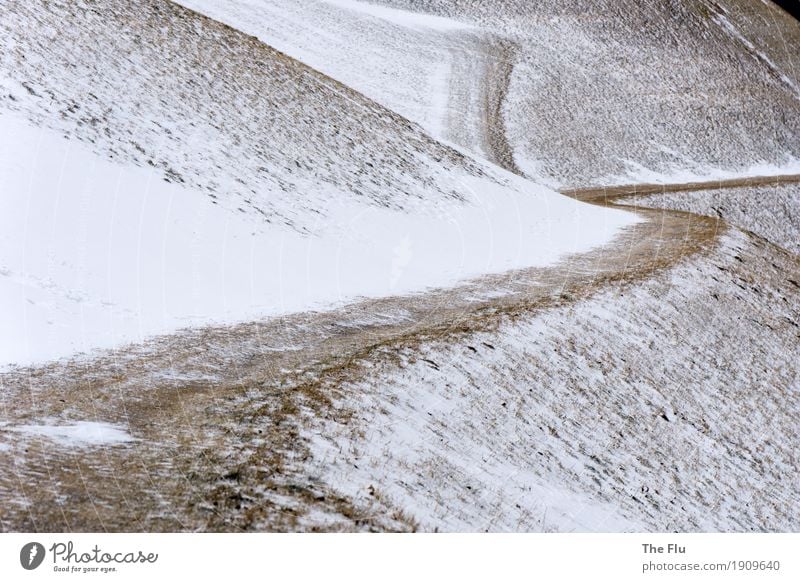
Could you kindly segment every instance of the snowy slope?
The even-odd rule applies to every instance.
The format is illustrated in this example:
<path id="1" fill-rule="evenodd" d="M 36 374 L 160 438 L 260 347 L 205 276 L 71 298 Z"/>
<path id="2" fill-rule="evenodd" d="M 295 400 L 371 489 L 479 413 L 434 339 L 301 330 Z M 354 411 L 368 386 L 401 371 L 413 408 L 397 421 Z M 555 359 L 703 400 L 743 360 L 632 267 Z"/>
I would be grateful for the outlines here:
<path id="1" fill-rule="evenodd" d="M 308 433 L 315 462 L 307 471 L 349 497 L 367 502 L 375 490 L 413 519 L 422 530 L 467 531 L 797 531 L 800 502 L 798 483 L 797 415 L 800 408 L 799 370 L 800 268 L 796 255 L 774 254 L 772 246 L 732 231 L 711 251 L 692 257 L 668 272 L 640 284 L 611 286 L 595 296 L 572 304 L 506 319 L 496 330 L 430 340 L 392 351 L 376 350 L 359 369 L 364 379 L 339 387 L 338 414 L 349 421 L 326 420 Z"/>
<path id="2" fill-rule="evenodd" d="M 466 53 L 477 61 L 474 66 L 470 89 L 475 89 L 482 73 L 479 65 L 480 41 L 485 35 L 476 27 L 453 19 L 419 14 L 412 11 L 392 9 L 358 0 L 281 1 L 260 0 L 211 2 L 207 0 L 181 0 L 179 3 L 250 34 L 350 87 L 424 127 L 427 132 L 438 139 L 448 138 L 447 122 L 452 107 L 451 94 L 455 75 L 464 74 L 456 69 Z M 456 111 L 463 116 L 474 112 Z"/>
<path id="3" fill-rule="evenodd" d="M 536 3 L 536 10 L 524 10 L 521 3 L 513 3 L 524 15 L 508 18 L 508 26 L 516 26 L 521 39 L 519 57 L 504 110 L 509 139 L 520 167 L 545 174 L 561 185 L 602 185 L 651 181 L 653 174 L 666 176 L 689 172 L 697 176 L 715 176 L 722 170 L 746 176 L 750 167 L 765 164 L 792 169 L 800 158 L 800 100 L 791 80 L 800 78 L 800 68 L 775 70 L 740 39 L 756 32 L 735 22 L 724 6 L 738 4 L 738 0 L 670 2 L 627 0 L 620 2 L 594 0 L 581 6 L 568 7 L 559 2 Z M 789 34 L 800 40 L 800 23 L 785 15 L 774 21 L 772 36 Z M 791 44 L 775 45 L 764 55 L 773 61 L 791 63 Z M 769 6 L 749 1 L 755 11 L 770 12 Z M 488 2 L 478 2 L 482 6 L 485 13 Z"/>
<path id="4" fill-rule="evenodd" d="M 157 168 L 168 181 L 203 190 L 226 207 L 302 231 L 331 205 L 344 199 L 401 209 L 433 208 L 459 199 L 460 175 L 481 176 L 475 164 L 450 149 L 440 145 L 405 120 L 347 88 L 243 34 L 167 2 L 151 0 L 135 8 L 124 2 L 105 0 L 100 3 L 4 3 L 1 23 L 4 42 L 1 75 L 3 107 L 91 145 L 94 151 L 116 161 Z M 338 197 L 329 196 L 330 189 L 342 190 Z"/>
<path id="5" fill-rule="evenodd" d="M 518 175 L 571 186 L 621 181 L 784 171 L 798 156 L 794 61 L 747 24 L 769 14 L 788 40 L 797 37 L 797 25 L 744 0 L 664 2 L 590 0 L 585 3 L 471 0 L 181 1 L 229 24 L 233 29 L 167 1 L 11 1 L 0 4 L 0 350 L 3 415 L 0 425 L 0 529 L 62 531 L 427 530 L 473 531 L 797 531 L 800 501 L 797 419 L 800 408 L 800 264 L 796 255 L 716 221 L 681 213 L 650 211 L 647 222 L 621 211 L 580 204 Z M 719 215 L 790 240 L 795 225 L 776 212 L 795 186 L 756 191 L 773 202 L 720 200 Z M 667 206 L 714 211 L 699 194 L 660 200 Z M 150 340 L 107 352 L 99 348 Z"/>
<path id="6" fill-rule="evenodd" d="M 3 41 L 0 162 L 0 238 L 0 295 L 4 305 L 0 338 L 2 364 L 24 364 L 135 341 L 198 323 L 238 321 L 335 305 L 362 297 L 404 294 L 456 283 L 486 273 L 544 264 L 608 241 L 620 227 L 637 222 L 634 216 L 580 204 L 439 144 L 403 118 L 247 36 L 170 3 L 148 2 L 134 8 L 126 2 L 110 0 L 94 4 L 12 3 L 2 6 Z"/>
<path id="7" fill-rule="evenodd" d="M 485 141 L 500 132 L 514 158 L 504 166 L 560 188 L 651 181 L 673 181 L 676 176 L 748 175 L 761 165 L 786 174 L 797 168 L 800 158 L 800 71 L 793 46 L 800 40 L 800 24 L 768 3 L 695 0 L 682 3 L 594 0 L 574 6 L 555 1 L 417 0 L 277 2 L 273 0 L 180 0 L 185 4 L 261 38 L 424 126 L 429 132 L 491 159 Z M 423 14 L 449 19 L 450 26 L 421 26 Z"/>

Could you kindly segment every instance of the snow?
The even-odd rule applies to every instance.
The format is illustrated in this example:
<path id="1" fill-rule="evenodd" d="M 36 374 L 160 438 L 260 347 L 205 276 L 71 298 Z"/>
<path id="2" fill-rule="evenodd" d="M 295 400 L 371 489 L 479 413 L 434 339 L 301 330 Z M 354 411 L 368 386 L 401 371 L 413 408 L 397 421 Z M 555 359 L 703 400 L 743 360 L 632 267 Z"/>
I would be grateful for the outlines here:
<path id="1" fill-rule="evenodd" d="M 687 4 L 644 5 L 634 0 L 592 0 L 579 10 L 554 0 L 503 5 L 489 0 L 453 3 L 424 0 L 389 0 L 379 4 L 341 0 L 330 2 L 289 0 L 180 0 L 183 4 L 254 36 L 416 122 L 437 139 L 458 144 L 473 153 L 487 158 L 482 141 L 473 134 L 486 113 L 481 84 L 487 81 L 485 67 L 511 61 L 513 68 L 502 107 L 502 124 L 518 168 L 535 181 L 556 188 L 614 185 L 641 179 L 657 182 L 744 175 L 762 165 L 777 173 L 789 172 L 797 163 L 798 84 L 780 56 L 781 47 L 759 49 L 742 36 L 729 17 L 717 15 L 708 20 Z M 507 54 L 495 50 L 501 41 L 512 49 Z M 764 102 L 772 103 L 775 115 L 764 111 Z M 654 39 L 672 38 L 668 46 Z"/>
<path id="2" fill-rule="evenodd" d="M 0 124 L 0 284 L 0 363 L 21 365 L 55 359 L 99 348 L 119 346 L 192 325 L 235 322 L 314 309 L 325 309 L 361 298 L 413 293 L 451 285 L 485 274 L 532 266 L 543 266 L 610 241 L 619 229 L 640 220 L 631 214 L 582 204 L 487 166 L 486 172 L 495 172 L 496 181 L 464 175 L 457 179 L 467 201 L 403 211 L 355 202 L 337 194 L 333 187 L 308 185 L 328 194 L 329 207 L 307 236 L 287 227 L 260 224 L 248 216 L 213 203 L 209 197 L 188 187 L 163 181 L 155 171 L 104 159 L 81 143 L 63 138 L 57 131 L 35 127 L 15 116 L 1 115 Z"/>
<path id="3" fill-rule="evenodd" d="M 793 94 L 796 99 L 800 100 L 800 87 L 787 75 L 762 51 L 758 50 L 752 42 L 746 38 L 728 18 L 723 12 L 714 13 L 714 20 L 729 34 L 744 45 L 748 52 L 757 60 L 765 64 L 775 76 L 781 80 Z"/>
<path id="4" fill-rule="evenodd" d="M 577 494 L 566 487 L 546 482 L 483 445 L 472 442 L 474 455 L 459 459 L 460 447 L 454 447 L 453 454 L 437 462 L 450 472 L 456 482 L 447 500 L 435 498 L 429 494 L 415 495 L 408 490 L 411 483 L 420 487 L 427 471 L 439 473 L 428 466 L 422 474 L 399 473 L 401 487 L 391 487 L 394 477 L 390 472 L 398 461 L 408 467 L 414 466 L 417 456 L 423 453 L 427 443 L 417 433 L 423 432 L 429 419 L 406 412 L 392 429 L 394 433 L 391 451 L 381 433 L 382 425 L 377 430 L 367 429 L 366 439 L 350 451 L 359 465 L 366 463 L 364 470 L 352 470 L 353 464 L 345 462 L 340 451 L 321 439 L 311 436 L 311 446 L 317 462 L 326 467 L 324 474 L 328 485 L 355 498 L 361 497 L 371 484 L 376 484 L 384 494 L 403 507 L 427 530 L 435 527 L 442 531 L 503 531 L 508 529 L 509 517 L 503 505 L 524 506 L 539 524 L 540 531 L 632 531 L 642 529 L 641 523 L 622 516 L 614 505 Z M 425 411 L 435 410 L 436 400 L 425 401 Z M 462 504 L 472 504 L 478 512 L 464 511 Z M 507 496 L 501 503 L 498 496 Z M 470 467 L 477 462 L 478 470 Z M 397 411 L 390 408 L 389 414 Z"/>
<path id="5" fill-rule="evenodd" d="M 438 17 L 352 0 L 187 0 L 181 2 L 247 33 L 324 73 L 319 73 L 244 36 L 170 4 L 105 0 L 91 3 L 12 3 L 0 11 L 0 133 L 0 365 L 22 365 L 142 340 L 188 326 L 229 323 L 334 307 L 366 297 L 412 294 L 518 268 L 544 266 L 605 244 L 636 219 L 632 215 L 578 203 L 437 143 L 421 131 L 487 158 L 485 112 L 500 103 L 489 133 L 509 138 L 509 153 L 522 172 L 548 185 L 691 181 L 798 172 L 797 86 L 770 53 L 688 3 L 591 0 L 577 9 L 562 2 L 386 0 L 396 6 L 444 12 Z M 401 296 L 355 315 L 306 313 L 294 321 L 178 334 L 122 353 L 2 376 L 10 422 L 0 423 L 3 436 L 43 437 L 66 447 L 122 444 L 141 439 L 128 468 L 87 453 L 78 480 L 55 450 L 20 458 L 0 487 L 11 507 L 25 499 L 22 475 L 41 477 L 41 458 L 54 470 L 42 495 L 77 500 L 63 508 L 47 502 L 8 518 L 18 525 L 51 511 L 57 527 L 86 528 L 95 517 L 103 527 L 239 528 L 242 517 L 285 528 L 348 527 L 343 510 L 273 511 L 257 520 L 262 507 L 303 508 L 305 479 L 357 509 L 376 487 L 387 511 L 355 514 L 357 527 L 394 527 L 395 509 L 425 530 L 560 531 L 798 530 L 797 456 L 798 362 L 796 260 L 733 228 L 707 249 L 643 280 L 611 279 L 588 296 L 489 320 L 485 326 L 437 326 L 357 343 L 370 326 L 425 319 Z M 315 393 L 295 390 L 297 379 L 335 382 L 332 408 L 314 409 Z M 755 203 L 720 198 L 718 213 L 749 225 Z M 783 194 L 759 209 L 773 214 L 780 239 L 797 241 L 795 223 L 779 215 Z M 129 406 L 164 413 L 131 415 L 132 428 L 101 422 L 58 420 L 65 409 L 74 417 L 126 418 Z M 317 315 L 315 349 L 279 327 L 302 326 Z M 264 489 L 274 451 L 284 461 L 278 494 Z M 235 485 L 216 479 L 244 466 L 258 475 Z M 492 279 L 475 300 L 511 293 Z M 132 513 L 124 501 L 138 486 L 145 502 Z M 245 500 L 245 508 L 213 507 L 211 499 Z M 697 192 L 679 203 L 708 208 Z M 273 405 L 300 411 L 275 420 Z M 198 505 L 183 496 L 187 475 Z M 188 398 L 211 385 L 210 398 Z M 561 266 L 566 290 L 572 265 Z M 277 420 L 277 436 L 261 431 Z M 188 389 L 174 409 L 176 388 Z"/>
<path id="6" fill-rule="evenodd" d="M 345 424 L 328 419 L 305 431 L 315 460 L 305 471 L 332 485 L 337 493 L 359 501 L 370 499 L 372 490 L 416 521 L 424 531 L 796 531 L 799 495 L 795 475 L 798 401 L 796 363 L 800 354 L 797 327 L 800 294 L 788 275 L 797 263 L 791 254 L 773 253 L 766 243 L 731 229 L 713 247 L 639 283 L 610 283 L 593 296 L 558 307 L 526 311 L 488 331 L 431 338 L 371 354 L 364 372 L 338 389 L 341 396 L 336 409 L 354 412 Z"/>
<path id="7" fill-rule="evenodd" d="M 472 39 L 479 32 L 473 27 L 453 19 L 421 14 L 353 0 L 304 1 L 286 0 L 278 3 L 267 0 L 180 0 L 178 3 L 247 33 L 354 89 L 409 119 L 422 125 L 432 136 L 441 139 L 448 137 L 446 120 L 451 113 L 450 97 L 453 65 L 460 53 L 475 52 Z"/>
<path id="8" fill-rule="evenodd" d="M 31 437 L 44 437 L 64 446 L 76 447 L 129 444 L 135 440 L 125 429 L 109 423 L 93 421 L 80 421 L 72 424 L 50 424 L 24 425 L 5 428 L 7 430 Z"/>
<path id="9" fill-rule="evenodd" d="M 398 209 L 431 208 L 460 198 L 459 172 L 481 176 L 472 160 L 430 138 L 421 128 L 347 87 L 243 33 L 174 4 L 152 2 L 135 6 L 123 0 L 104 0 L 95 7 L 79 3 L 14 4 L 0 20 L 0 37 L 15 48 L 0 53 L 0 99 L 1 107 L 86 144 L 103 157 L 158 170 L 164 179 L 199 190 L 222 206 L 249 215 L 256 222 L 291 226 L 300 232 L 309 232 L 309 222 L 328 216 L 328 207 L 344 200 Z"/>
<path id="10" fill-rule="evenodd" d="M 422 14 L 411 11 L 392 8 L 368 2 L 353 0 L 322 0 L 325 2 L 349 10 L 355 11 L 388 21 L 403 26 L 415 28 L 428 28 L 440 31 L 447 31 L 468 29 L 475 28 L 468 24 L 452 19 L 428 14 Z"/>

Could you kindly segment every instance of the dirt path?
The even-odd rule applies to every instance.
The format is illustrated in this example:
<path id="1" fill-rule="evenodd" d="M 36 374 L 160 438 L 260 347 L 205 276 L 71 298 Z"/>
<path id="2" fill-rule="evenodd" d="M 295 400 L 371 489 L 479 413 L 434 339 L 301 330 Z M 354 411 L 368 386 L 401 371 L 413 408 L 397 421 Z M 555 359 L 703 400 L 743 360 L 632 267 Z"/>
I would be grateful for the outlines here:
<path id="1" fill-rule="evenodd" d="M 758 176 L 719 180 L 664 184 L 638 184 L 563 190 L 562 194 L 587 202 L 599 203 L 616 201 L 633 197 L 671 192 L 686 192 L 704 190 L 714 190 L 743 187 L 765 186 L 793 183 L 800 183 L 800 174 L 785 174 L 787 175 Z"/>
<path id="2" fill-rule="evenodd" d="M 624 230 L 611 245 L 568 259 L 552 267 L 516 271 L 482 278 L 457 287 L 413 296 L 364 301 L 332 312 L 302 314 L 229 327 L 193 329 L 126 349 L 0 375 L 2 419 L 0 457 L 0 529 L 34 531 L 317 530 L 414 530 L 415 522 L 380 498 L 354 500 L 342 497 L 309 469 L 310 448 L 305 435 L 314 434 L 323 419 L 350 424 L 353 413 L 343 406 L 342 386 L 367 373 L 365 363 L 441 338 L 455 341 L 471 332 L 492 330 L 515 317 L 585 299 L 610 285 L 631 285 L 669 268 L 687 257 L 712 250 L 725 223 L 717 219 L 675 211 L 635 208 L 647 221 Z M 22 424 L 40 424 L 44 418 L 62 423 L 91 420 L 120 424 L 136 439 L 132 444 L 97 449 L 68 447 L 13 431 Z M 567 193 L 597 204 L 613 204 L 633 192 L 679 190 L 680 185 L 658 186 L 647 185 Z M 790 178 L 751 178 L 747 183 Z"/>
<path id="3" fill-rule="evenodd" d="M 634 284 L 692 255 L 710 250 L 725 225 L 717 219 L 681 212 L 636 208 L 646 221 L 624 230 L 611 244 L 546 268 L 513 271 L 414 296 L 364 301 L 330 312 L 300 314 L 234 326 L 191 329 L 137 346 L 0 375 L 0 500 L 1 531 L 67 531 L 414 530 L 414 521 L 377 496 L 369 500 L 344 498 L 308 469 L 310 450 L 306 437 L 325 419 L 348 425 L 353 413 L 342 406 L 342 385 L 365 373 L 363 363 L 377 356 L 391 359 L 398 351 L 437 338 L 457 339 L 475 331 L 490 330 L 514 317 L 580 300 L 612 284 Z M 495 57 L 484 60 L 479 108 L 487 122 L 482 128 L 455 124 L 467 144 L 481 143 L 487 158 L 518 175 L 502 123 L 502 104 L 514 61 L 510 46 L 488 45 Z M 99 448 L 70 447 L 14 431 L 20 425 L 41 423 L 45 418 L 61 424 L 91 419 L 123 425 L 135 439 L 131 444 Z M 611 204 L 628 195 L 701 188 L 700 184 L 681 185 L 642 185 L 564 192 L 572 197 L 598 204 Z M 761 183 L 782 178 L 753 178 Z M 462 62 L 466 72 L 474 65 Z"/>
<path id="4" fill-rule="evenodd" d="M 641 210 L 650 220 L 623 231 L 614 244 L 567 260 L 551 268 L 522 270 L 484 278 L 459 287 L 420 295 L 362 302 L 333 312 L 304 314 L 231 327 L 195 329 L 96 357 L 0 375 L 3 422 L 0 433 L 7 447 L 0 451 L 0 527 L 4 530 L 194 530 L 413 529 L 414 524 L 374 499 L 369 504 L 339 497 L 304 469 L 309 453 L 303 434 L 313 433 L 318 419 L 331 418 L 346 424 L 351 413 L 339 406 L 341 385 L 364 371 L 359 364 L 378 354 L 391 358 L 395 350 L 416 346 L 432 338 L 459 337 L 474 331 L 493 329 L 508 318 L 578 300 L 613 282 L 635 282 L 709 247 L 722 225 L 718 220 L 683 213 Z M 67 448 L 39 438 L 29 438 L 10 430 L 20 425 L 41 423 L 43 419 L 104 421 L 126 426 L 136 441 L 128 445 L 95 449 Z"/>

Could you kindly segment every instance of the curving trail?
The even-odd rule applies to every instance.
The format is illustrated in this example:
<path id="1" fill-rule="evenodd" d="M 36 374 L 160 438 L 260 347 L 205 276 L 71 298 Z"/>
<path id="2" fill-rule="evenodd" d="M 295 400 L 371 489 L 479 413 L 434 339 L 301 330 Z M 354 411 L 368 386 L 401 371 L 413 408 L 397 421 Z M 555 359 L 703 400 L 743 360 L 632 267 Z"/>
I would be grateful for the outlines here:
<path id="1" fill-rule="evenodd" d="M 785 174 L 783 175 L 759 176 L 682 183 L 654 184 L 645 183 L 639 184 L 623 185 L 564 190 L 561 193 L 582 201 L 591 202 L 610 202 L 634 197 L 672 192 L 690 192 L 702 190 L 718 190 L 743 187 L 770 186 L 776 186 L 785 184 L 800 183 L 800 174 Z"/>
<path id="2" fill-rule="evenodd" d="M 354 411 L 341 404 L 347 398 L 346 387 L 368 373 L 364 363 L 447 338 L 454 342 L 475 332 L 495 330 L 504 321 L 538 311 L 574 303 L 611 285 L 637 282 L 709 247 L 724 226 L 717 219 L 656 210 L 640 210 L 652 219 L 625 230 L 613 245 L 571 258 L 556 266 L 506 273 L 423 295 L 362 302 L 330 313 L 310 313 L 230 327 L 193 329 L 127 349 L 0 375 L 3 392 L 2 412 L 8 426 L 0 428 L 3 440 L 26 450 L 25 456 L 9 457 L 0 450 L 0 461 L 6 469 L 0 476 L 0 498 L 25 499 L 26 503 L 4 503 L 0 509 L 0 526 L 3 530 L 142 531 L 206 530 L 410 530 L 417 526 L 386 499 L 356 500 L 340 494 L 309 466 L 313 456 L 306 435 L 322 430 L 321 422 L 351 423 Z M 88 450 L 54 447 L 44 440 L 27 440 L 9 429 L 44 419 L 87 418 L 124 426 L 135 440 L 132 444 L 104 448 L 100 455 Z"/>
<path id="3" fill-rule="evenodd" d="M 378 356 L 393 361 L 401 350 L 415 350 L 434 340 L 458 340 L 476 332 L 496 330 L 503 323 L 526 314 L 576 303 L 613 285 L 637 283 L 665 271 L 690 256 L 711 251 L 726 225 L 719 219 L 684 212 L 624 206 L 648 219 L 624 231 L 612 245 L 566 259 L 554 267 L 516 271 L 487 277 L 456 287 L 414 296 L 363 301 L 332 312 L 302 314 L 230 327 L 209 327 L 158 338 L 146 344 L 0 375 L 3 441 L 13 448 L 0 448 L 0 530 L 54 531 L 297 530 L 414 530 L 415 519 L 379 496 L 359 500 L 340 493 L 311 466 L 312 448 L 309 438 L 328 421 L 344 426 L 355 422 L 355 412 L 344 405 L 346 388 L 368 373 L 366 364 Z M 502 106 L 513 68 L 514 46 L 506 41 L 470 35 L 456 51 L 458 80 L 452 87 L 448 139 L 519 175 L 503 126 Z M 135 442 L 94 450 L 51 446 L 47 440 L 28 440 L 13 428 L 41 419 L 89 418 L 125 426 Z M 586 202 L 619 206 L 625 197 L 654 193 L 800 181 L 797 175 L 669 185 L 646 184 L 564 191 L 567 195 Z M 472 75 L 477 65 L 482 69 L 476 95 Z M 481 124 L 459 112 L 477 110 Z M 25 446 L 24 456 L 10 453 Z"/>

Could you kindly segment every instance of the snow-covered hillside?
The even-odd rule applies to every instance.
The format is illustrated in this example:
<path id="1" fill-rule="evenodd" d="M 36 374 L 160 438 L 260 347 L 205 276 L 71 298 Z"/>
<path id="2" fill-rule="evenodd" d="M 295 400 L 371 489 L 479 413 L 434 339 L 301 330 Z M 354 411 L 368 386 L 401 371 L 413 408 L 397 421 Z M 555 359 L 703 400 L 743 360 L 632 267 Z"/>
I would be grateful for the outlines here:
<path id="1" fill-rule="evenodd" d="M 482 53 L 487 35 L 477 27 L 452 19 L 419 14 L 408 10 L 388 9 L 378 4 L 353 0 L 303 1 L 291 0 L 279 2 L 226 0 L 221 2 L 202 0 L 183 0 L 179 3 L 255 36 L 268 44 L 322 72 L 419 124 L 431 135 L 439 139 L 448 139 L 452 134 L 449 121 L 468 121 L 477 126 L 481 115 L 480 90 L 486 56 Z M 463 82 L 467 84 L 459 91 L 464 101 L 473 101 L 456 108 L 454 85 Z M 463 140 L 450 139 L 457 144 Z"/>
<path id="2" fill-rule="evenodd" d="M 402 294 L 448 285 L 488 273 L 546 264 L 610 240 L 619 227 L 635 223 L 635 216 L 580 204 L 438 143 L 417 126 L 338 83 L 239 32 L 170 3 L 106 1 L 95 3 L 10 2 L 1 7 L 3 34 L 0 165 L 0 295 L 4 306 L 0 331 L 0 364 L 26 364 L 136 341 L 198 323 L 233 322 L 336 305 L 360 298 Z"/>
<path id="3" fill-rule="evenodd" d="M 5 416 L 0 428 L 0 462 L 14 462 L 14 470 L 0 474 L 0 521 L 7 528 L 91 530 L 253 530 L 794 531 L 797 527 L 797 439 L 800 273 L 797 257 L 734 230 L 714 239 L 721 225 L 710 219 L 686 224 L 668 212 L 614 249 L 602 249 L 586 260 L 510 277 L 519 287 L 498 299 L 477 289 L 463 296 L 449 292 L 411 302 L 399 299 L 319 315 L 309 314 L 230 328 L 198 329 L 85 362 L 57 363 L 5 378 Z M 75 442 L 78 422 L 92 422 L 127 437 L 103 446 Z M 490 281 L 484 291 L 503 289 L 499 281 Z"/>
<path id="4" fill-rule="evenodd" d="M 411 344 L 390 354 L 379 351 L 363 364 L 364 380 L 342 386 L 339 408 L 353 411 L 348 423 L 326 422 L 309 436 L 321 479 L 352 499 L 368 499 L 375 488 L 426 530 L 471 531 L 797 531 L 800 502 L 796 415 L 800 405 L 800 286 L 795 279 L 800 270 L 797 255 L 774 254 L 768 244 L 736 232 L 725 234 L 719 247 L 639 286 L 617 285 L 575 304 L 507 320 L 496 330 Z"/>
<path id="5" fill-rule="evenodd" d="M 85 143 L 108 159 L 156 168 L 168 181 L 204 191 L 220 204 L 278 225 L 286 224 L 302 232 L 330 207 L 350 200 L 395 209 L 433 209 L 448 202 L 464 200 L 458 181 L 465 176 L 481 177 L 482 173 L 469 159 L 436 142 L 402 118 L 327 77 L 244 34 L 168 2 L 150 0 L 133 6 L 128 2 L 107 0 L 84 3 L 9 2 L 2 6 L 3 45 L 3 107 Z"/>
<path id="6" fill-rule="evenodd" d="M 800 26 L 766 1 L 456 0 L 7 0 L 0 4 L 0 368 L 0 531 L 797 531 L 800 513 L 800 257 L 797 253 L 800 110 L 796 57 L 787 48 L 800 39 Z"/>
<path id="7" fill-rule="evenodd" d="M 800 130 L 800 70 L 793 47 L 800 41 L 800 24 L 768 2 L 690 0 L 682 3 L 595 0 L 580 3 L 478 0 L 285 1 L 261 0 L 180 0 L 185 4 L 261 38 L 424 126 L 435 135 L 486 155 L 505 144 L 487 144 L 488 139 L 503 139 L 511 153 L 505 166 L 559 188 L 650 181 L 656 176 L 715 177 L 721 170 L 748 176 L 754 166 L 797 167 L 800 153 L 797 135 Z M 449 26 L 427 26 L 419 12 L 449 19 Z"/>

